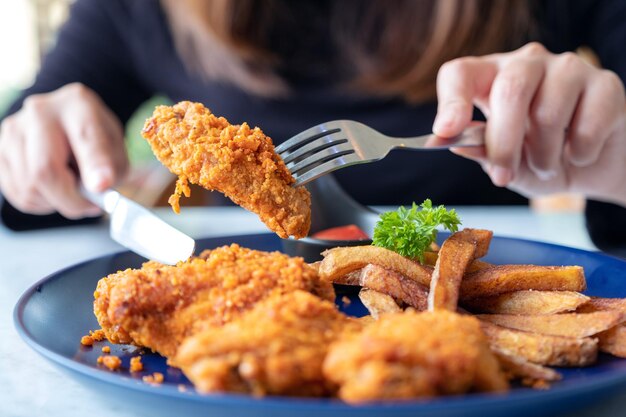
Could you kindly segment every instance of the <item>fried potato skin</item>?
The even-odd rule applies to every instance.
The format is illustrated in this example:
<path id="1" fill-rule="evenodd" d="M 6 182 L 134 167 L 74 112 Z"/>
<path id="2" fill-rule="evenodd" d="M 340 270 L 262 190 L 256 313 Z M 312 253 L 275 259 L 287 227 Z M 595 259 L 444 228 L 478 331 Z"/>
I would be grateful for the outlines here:
<path id="1" fill-rule="evenodd" d="M 370 264 L 360 270 L 354 271 L 339 278 L 335 283 L 350 285 L 357 285 L 386 294 L 420 311 L 426 310 L 427 306 L 428 288 L 405 276 L 397 272 L 376 265 Z"/>
<path id="2" fill-rule="evenodd" d="M 614 311 L 603 311 L 599 312 L 587 313 L 582 314 L 578 313 L 569 313 L 550 315 L 520 315 L 486 314 L 476 315 L 480 320 L 489 322 L 503 327 L 542 334 L 548 335 L 581 338 L 592 336 L 599 333 L 607 330 L 623 322 L 626 318 L 624 314 Z"/>
<path id="3" fill-rule="evenodd" d="M 523 290 L 487 297 L 465 300 L 463 302 L 463 306 L 473 312 L 496 314 L 544 315 L 549 315 L 571 311 L 575 310 L 590 300 L 590 298 L 577 292 L 569 291 L 545 291 Z"/>
<path id="4" fill-rule="evenodd" d="M 530 362 L 523 357 L 515 355 L 509 352 L 492 348 L 492 350 L 498 359 L 504 371 L 508 373 L 511 379 L 530 380 L 530 382 L 537 381 L 541 381 L 554 382 L 562 379 L 562 375 L 553 369 L 537 364 Z"/>
<path id="5" fill-rule="evenodd" d="M 492 349 L 502 350 L 524 358 L 533 363 L 550 366 L 579 367 L 591 365 L 596 361 L 598 350 L 598 338 L 574 338 L 558 336 L 552 336 L 510 329 L 482 321 L 481 325 Z"/>
<path id="6" fill-rule="evenodd" d="M 365 288 L 362 288 L 359 293 L 359 298 L 374 319 L 380 318 L 383 314 L 400 313 L 402 310 L 391 296 L 377 291 Z"/>
<path id="7" fill-rule="evenodd" d="M 173 209 L 178 212 L 181 193 L 188 196 L 190 192 L 188 182 L 199 185 L 209 190 L 217 190 L 227 196 L 235 203 L 257 214 L 265 224 L 283 238 L 291 236 L 301 238 L 307 236 L 310 226 L 310 193 L 303 187 L 292 187 L 295 181 L 281 158 L 276 154 L 271 140 L 258 128 L 251 129 L 248 124 L 232 125 L 225 118 L 216 116 L 200 103 L 181 102 L 172 106 L 157 106 L 151 118 L 146 121 L 142 134 L 149 143 L 157 159 L 179 178 L 174 195 L 170 199 Z"/>
<path id="8" fill-rule="evenodd" d="M 432 311 L 440 309 L 451 311 L 456 311 L 458 302 L 461 281 L 470 262 L 475 258 L 483 256 L 487 253 L 492 236 L 492 232 L 478 229 L 464 229 L 451 235 L 442 245 L 431 277 L 430 290 L 428 298 L 428 309 Z"/>
<path id="9" fill-rule="evenodd" d="M 626 324 L 622 323 L 597 335 L 599 342 L 599 346 L 600 350 L 618 357 L 626 358 Z M 592 297 L 589 302 L 579 307 L 578 312 L 585 313 L 603 311 L 616 311 L 622 313 L 626 313 L 626 299 L 622 298 L 610 298 Z"/>
<path id="10" fill-rule="evenodd" d="M 324 363 L 324 372 L 327 377 L 339 385 L 339 397 L 350 403 L 358 403 L 432 397 L 441 394 L 457 394 L 488 386 L 493 391 L 503 391 L 508 389 L 508 384 L 495 358 L 490 351 L 478 321 L 474 318 L 445 311 L 416 313 L 412 312 L 384 315 L 377 321 L 369 325 L 361 332 L 343 337 L 333 344 Z M 485 371 L 492 372 L 485 376 Z"/>
<path id="11" fill-rule="evenodd" d="M 349 273 L 361 269 L 369 264 L 374 264 L 400 273 L 424 286 L 428 287 L 430 284 L 432 268 L 422 265 L 417 262 L 406 258 L 390 250 L 384 248 L 373 246 L 356 246 L 352 247 L 339 247 L 327 250 L 322 253 L 324 257 L 319 266 L 319 272 L 320 278 L 334 282 Z"/>
<path id="12" fill-rule="evenodd" d="M 461 284 L 461 299 L 464 300 L 487 296 L 492 296 L 515 291 L 528 290 L 571 291 L 585 291 L 586 283 L 583 268 L 579 266 L 548 266 L 526 265 L 499 265 L 466 274 Z"/>

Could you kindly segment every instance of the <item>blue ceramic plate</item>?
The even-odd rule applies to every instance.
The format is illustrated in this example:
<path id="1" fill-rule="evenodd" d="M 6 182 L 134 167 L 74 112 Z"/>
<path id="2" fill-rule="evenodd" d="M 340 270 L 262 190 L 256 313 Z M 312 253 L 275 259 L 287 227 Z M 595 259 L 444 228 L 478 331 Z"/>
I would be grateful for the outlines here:
<path id="1" fill-rule="evenodd" d="M 199 395 L 180 371 L 167 366 L 163 358 L 154 354 L 145 354 L 143 360 L 146 372 L 131 375 L 128 371 L 109 372 L 96 367 L 96 359 L 101 353 L 102 342 L 91 348 L 81 347 L 79 340 L 88 330 L 99 328 L 92 311 L 93 292 L 100 278 L 121 269 L 140 266 L 142 259 L 133 253 L 125 252 L 99 258 L 64 269 L 38 282 L 21 297 L 14 311 L 15 324 L 22 338 L 36 351 L 105 396 L 108 401 L 122 402 L 125 408 L 136 408 L 142 415 L 217 416 L 287 416 L 310 417 L 347 415 L 354 416 L 485 416 L 552 415 L 583 407 L 626 389 L 626 361 L 601 354 L 597 365 L 587 368 L 562 370 L 565 379 L 544 392 L 517 387 L 505 395 L 473 394 L 425 401 L 349 406 L 337 400 L 272 397 L 258 399 L 242 395 Z M 626 297 L 626 262 L 601 254 L 536 242 L 495 237 L 487 260 L 496 263 L 528 263 L 548 265 L 582 265 L 585 269 L 589 289 L 587 294 L 614 297 Z M 210 248 L 235 242 L 247 247 L 263 250 L 280 250 L 280 240 L 272 234 L 204 239 L 198 242 L 199 248 Z M 164 373 L 165 381 L 160 387 L 142 383 L 141 377 L 155 371 Z M 112 346 L 112 352 L 121 356 L 126 370 L 135 348 L 128 346 Z M 363 307 L 356 301 L 350 305 L 349 314 L 360 315 L 364 313 Z"/>

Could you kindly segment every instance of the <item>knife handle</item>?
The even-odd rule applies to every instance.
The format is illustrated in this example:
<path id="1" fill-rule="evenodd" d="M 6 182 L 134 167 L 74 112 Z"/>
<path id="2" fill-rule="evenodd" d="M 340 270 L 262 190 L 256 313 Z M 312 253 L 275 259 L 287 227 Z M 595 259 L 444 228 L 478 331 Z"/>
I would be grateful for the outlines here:
<path id="1" fill-rule="evenodd" d="M 112 189 L 108 189 L 100 193 L 92 192 L 88 190 L 81 184 L 79 188 L 80 193 L 88 200 L 108 213 L 112 212 L 119 199 L 119 193 Z"/>

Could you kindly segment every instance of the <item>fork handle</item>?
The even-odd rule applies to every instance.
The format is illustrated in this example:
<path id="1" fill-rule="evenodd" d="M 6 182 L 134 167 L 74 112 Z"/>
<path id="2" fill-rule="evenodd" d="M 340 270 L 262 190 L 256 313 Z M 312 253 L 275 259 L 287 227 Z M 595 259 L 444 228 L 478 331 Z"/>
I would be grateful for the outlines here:
<path id="1" fill-rule="evenodd" d="M 394 141 L 394 148 L 407 149 L 433 149 L 431 150 L 448 149 L 454 147 L 473 147 L 485 145 L 485 122 L 467 127 L 461 134 L 451 138 L 445 138 L 437 136 L 433 134 L 409 138 L 399 138 Z"/>

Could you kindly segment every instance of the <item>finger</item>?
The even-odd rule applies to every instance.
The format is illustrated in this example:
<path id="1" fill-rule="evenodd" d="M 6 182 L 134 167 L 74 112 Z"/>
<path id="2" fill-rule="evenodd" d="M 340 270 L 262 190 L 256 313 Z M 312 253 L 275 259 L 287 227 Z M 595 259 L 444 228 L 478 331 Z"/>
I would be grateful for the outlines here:
<path id="1" fill-rule="evenodd" d="M 457 155 L 461 156 L 474 161 L 479 162 L 487 162 L 487 156 L 486 149 L 483 145 L 479 147 L 468 147 L 450 148 L 450 151 Z"/>
<path id="2" fill-rule="evenodd" d="M 38 119 L 31 121 L 28 126 L 25 149 L 26 165 L 28 172 L 29 181 L 50 207 L 57 211 L 67 218 L 79 218 L 87 216 L 94 216 L 100 213 L 99 209 L 81 196 L 78 190 L 76 176 L 68 166 L 69 149 L 65 135 L 61 127 L 56 120 L 41 115 Z"/>
<path id="3" fill-rule="evenodd" d="M 125 145 L 125 136 L 123 127 L 116 115 L 113 114 L 105 105 L 101 114 L 104 120 L 102 125 L 105 130 L 107 135 L 111 140 L 111 146 L 114 168 L 114 182 L 116 183 L 122 180 L 128 173 L 130 165 Z"/>
<path id="4" fill-rule="evenodd" d="M 491 115 L 486 126 L 486 141 L 487 151 L 490 162 L 493 166 L 491 170 L 491 177 L 494 184 L 500 186 L 506 186 L 513 178 L 520 161 L 523 143 L 526 132 L 526 125 L 531 101 L 543 77 L 544 67 L 542 60 L 531 58 L 520 58 L 509 61 L 503 65 L 493 83 L 489 99 L 490 103 Z"/>
<path id="5" fill-rule="evenodd" d="M 63 123 L 71 148 L 79 168 L 81 178 L 86 188 L 94 192 L 99 192 L 112 186 L 115 181 L 115 167 L 114 152 L 118 151 L 113 146 L 116 141 L 112 140 L 107 131 L 103 128 L 101 119 L 97 114 L 93 106 L 86 106 L 80 113 L 72 117 L 64 116 Z"/>
<path id="6" fill-rule="evenodd" d="M 587 64 L 583 63 L 579 57 L 572 53 L 558 55 L 547 67 L 545 75 L 531 105 L 530 114 L 530 122 L 526 139 L 526 156 L 529 168 L 540 178 L 547 180 L 554 177 L 562 160 L 566 129 L 570 124 L 579 98 L 582 93 L 588 73 Z"/>
<path id="7" fill-rule="evenodd" d="M 52 174 L 41 181 L 41 186 L 39 189 L 44 198 L 61 214 L 68 219 L 76 219 L 100 215 L 101 211 L 83 198 L 78 191 L 78 179 L 68 166 L 63 167 L 54 167 Z"/>
<path id="8" fill-rule="evenodd" d="M 599 76 L 593 77 L 579 100 L 568 134 L 569 160 L 573 165 L 582 167 L 591 165 L 597 160 L 606 142 L 623 116 L 625 107 L 624 88 L 618 77 L 610 71 L 602 71 Z"/>
<path id="9" fill-rule="evenodd" d="M 0 131 L 0 188 L 5 198 L 15 207 L 24 212 L 35 214 L 46 214 L 53 211 L 51 207 L 45 204 L 45 201 L 37 191 L 35 187 L 29 182 L 29 178 L 25 171 L 26 163 L 23 135 L 19 125 L 23 125 L 22 117 L 15 115 L 6 119 L 2 124 Z"/>
<path id="10" fill-rule="evenodd" d="M 433 134 L 444 137 L 450 137 L 458 135 L 472 120 L 474 100 L 486 96 L 497 71 L 497 67 L 494 61 L 484 58 L 467 57 L 454 60 L 442 65 L 437 77 L 437 88 L 438 110 L 433 126 Z"/>

